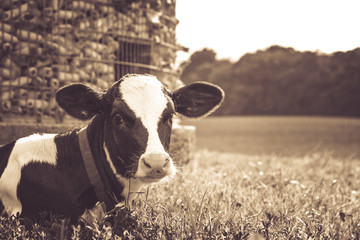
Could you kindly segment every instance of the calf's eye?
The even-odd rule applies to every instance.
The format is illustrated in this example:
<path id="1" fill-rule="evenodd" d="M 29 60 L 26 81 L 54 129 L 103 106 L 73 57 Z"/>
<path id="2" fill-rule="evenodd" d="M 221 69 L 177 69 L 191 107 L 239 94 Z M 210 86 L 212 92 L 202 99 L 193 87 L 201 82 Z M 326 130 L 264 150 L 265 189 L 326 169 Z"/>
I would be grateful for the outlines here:
<path id="1" fill-rule="evenodd" d="M 116 125 L 120 125 L 124 122 L 123 119 L 120 114 L 116 113 L 118 114 L 115 114 L 113 117 L 115 126 Z"/>
<path id="2" fill-rule="evenodd" d="M 173 115 L 174 114 L 171 114 L 166 116 L 162 119 L 163 123 L 170 123 L 172 119 Z"/>

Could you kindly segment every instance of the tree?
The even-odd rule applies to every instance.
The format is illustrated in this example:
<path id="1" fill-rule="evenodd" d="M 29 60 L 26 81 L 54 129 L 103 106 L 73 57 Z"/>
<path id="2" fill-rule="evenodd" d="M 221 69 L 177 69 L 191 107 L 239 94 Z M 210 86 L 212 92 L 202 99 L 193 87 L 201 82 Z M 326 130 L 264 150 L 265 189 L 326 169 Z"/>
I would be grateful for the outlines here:
<path id="1" fill-rule="evenodd" d="M 309 51 L 305 52 L 296 51 L 292 48 L 284 48 L 280 46 L 272 46 L 265 50 L 260 50 L 253 54 L 247 54 L 234 63 L 224 60 L 216 60 L 216 54 L 213 50 L 205 49 L 193 54 L 184 69 L 181 79 L 186 83 L 197 81 L 209 81 L 222 87 L 226 95 L 223 105 L 215 114 L 230 115 L 323 115 L 360 116 L 360 48 L 345 52 L 339 52 L 329 55 Z"/>
<path id="2" fill-rule="evenodd" d="M 203 79 L 199 78 L 199 79 L 194 78 L 194 73 L 196 73 L 202 65 L 207 64 L 208 64 L 209 67 L 212 63 L 216 62 L 216 54 L 214 50 L 209 49 L 205 48 L 204 50 L 198 51 L 191 55 L 190 60 L 187 62 L 183 63 L 181 67 L 183 68 L 183 70 L 181 78 L 184 83 L 188 83 L 196 81 L 205 81 L 207 80 L 203 78 Z M 195 75 L 199 76 L 199 73 Z"/>

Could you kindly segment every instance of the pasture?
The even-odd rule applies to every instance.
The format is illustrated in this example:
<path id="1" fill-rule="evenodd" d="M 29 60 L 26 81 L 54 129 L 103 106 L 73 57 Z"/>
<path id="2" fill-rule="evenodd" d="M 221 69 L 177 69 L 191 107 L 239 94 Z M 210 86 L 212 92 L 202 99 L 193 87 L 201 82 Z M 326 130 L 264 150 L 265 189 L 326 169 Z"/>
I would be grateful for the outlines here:
<path id="1" fill-rule="evenodd" d="M 347 118 L 264 117 L 222 117 L 210 118 L 194 122 L 185 122 L 197 125 L 197 146 L 194 161 L 188 165 L 180 168 L 177 176 L 172 180 L 144 189 L 129 210 L 121 206 L 104 220 L 90 222 L 80 221 L 71 225 L 65 220 L 56 217 L 42 220 L 34 224 L 24 219 L 0 218 L 0 239 L 28 238 L 33 239 L 253 239 L 360 239 L 360 120 Z"/>
<path id="2" fill-rule="evenodd" d="M 314 153 L 326 152 L 339 157 L 345 157 L 352 156 L 360 159 L 360 119 L 353 118 L 301 117 L 279 117 L 268 116 L 264 117 L 210 117 L 197 121 L 186 121 L 185 124 L 191 124 L 196 126 L 197 130 L 197 144 L 199 148 L 204 148 L 222 152 L 232 152 L 253 155 L 296 156 L 301 157 Z"/>

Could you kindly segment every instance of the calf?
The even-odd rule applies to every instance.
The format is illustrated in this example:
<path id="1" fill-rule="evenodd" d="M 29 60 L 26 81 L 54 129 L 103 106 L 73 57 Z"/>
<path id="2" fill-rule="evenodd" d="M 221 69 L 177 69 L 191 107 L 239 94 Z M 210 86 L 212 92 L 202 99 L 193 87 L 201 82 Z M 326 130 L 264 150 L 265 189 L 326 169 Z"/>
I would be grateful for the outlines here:
<path id="1" fill-rule="evenodd" d="M 173 115 L 178 114 L 190 118 L 204 117 L 216 109 L 223 102 L 224 94 L 220 87 L 204 82 L 190 84 L 170 93 L 153 75 L 126 75 L 102 93 L 82 84 L 68 85 L 59 90 L 56 95 L 57 102 L 69 115 L 82 120 L 90 120 L 86 128 L 74 130 L 64 134 L 36 134 L 19 139 L 0 147 L 0 199 L 7 214 L 12 215 L 20 213 L 24 217 L 35 217 L 39 212 L 48 211 L 68 217 L 76 218 L 86 210 L 94 207 L 97 202 L 104 202 L 107 210 L 111 210 L 119 201 L 130 201 L 133 193 L 138 191 L 141 186 L 173 176 L 176 171 L 172 160 L 168 153 L 171 133 Z"/>

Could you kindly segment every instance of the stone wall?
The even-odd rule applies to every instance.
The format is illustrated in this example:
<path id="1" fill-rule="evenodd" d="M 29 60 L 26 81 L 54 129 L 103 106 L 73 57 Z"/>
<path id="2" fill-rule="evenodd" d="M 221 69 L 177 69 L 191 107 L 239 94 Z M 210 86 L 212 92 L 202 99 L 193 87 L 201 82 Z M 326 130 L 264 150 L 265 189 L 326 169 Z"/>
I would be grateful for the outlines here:
<path id="1" fill-rule="evenodd" d="M 55 92 L 61 87 L 70 83 L 80 82 L 100 90 L 106 89 L 115 81 L 127 73 L 147 73 L 155 75 L 166 86 L 172 90 L 182 86 L 177 69 L 175 69 L 176 52 L 185 49 L 176 42 L 176 26 L 178 22 L 175 16 L 175 9 L 176 1 L 161 0 L 155 1 L 143 0 L 139 1 L 103 0 L 72 0 L 24 1 L 10 0 L 0 2 L 0 144 L 5 143 L 36 132 L 47 132 L 51 133 L 64 132 L 74 127 L 80 127 L 85 123 L 79 122 L 73 122 L 67 123 L 68 116 L 57 106 L 55 99 Z M 171 147 L 173 155 L 181 162 L 188 162 L 192 156 L 192 145 L 195 140 L 195 129 L 175 124 Z"/>

